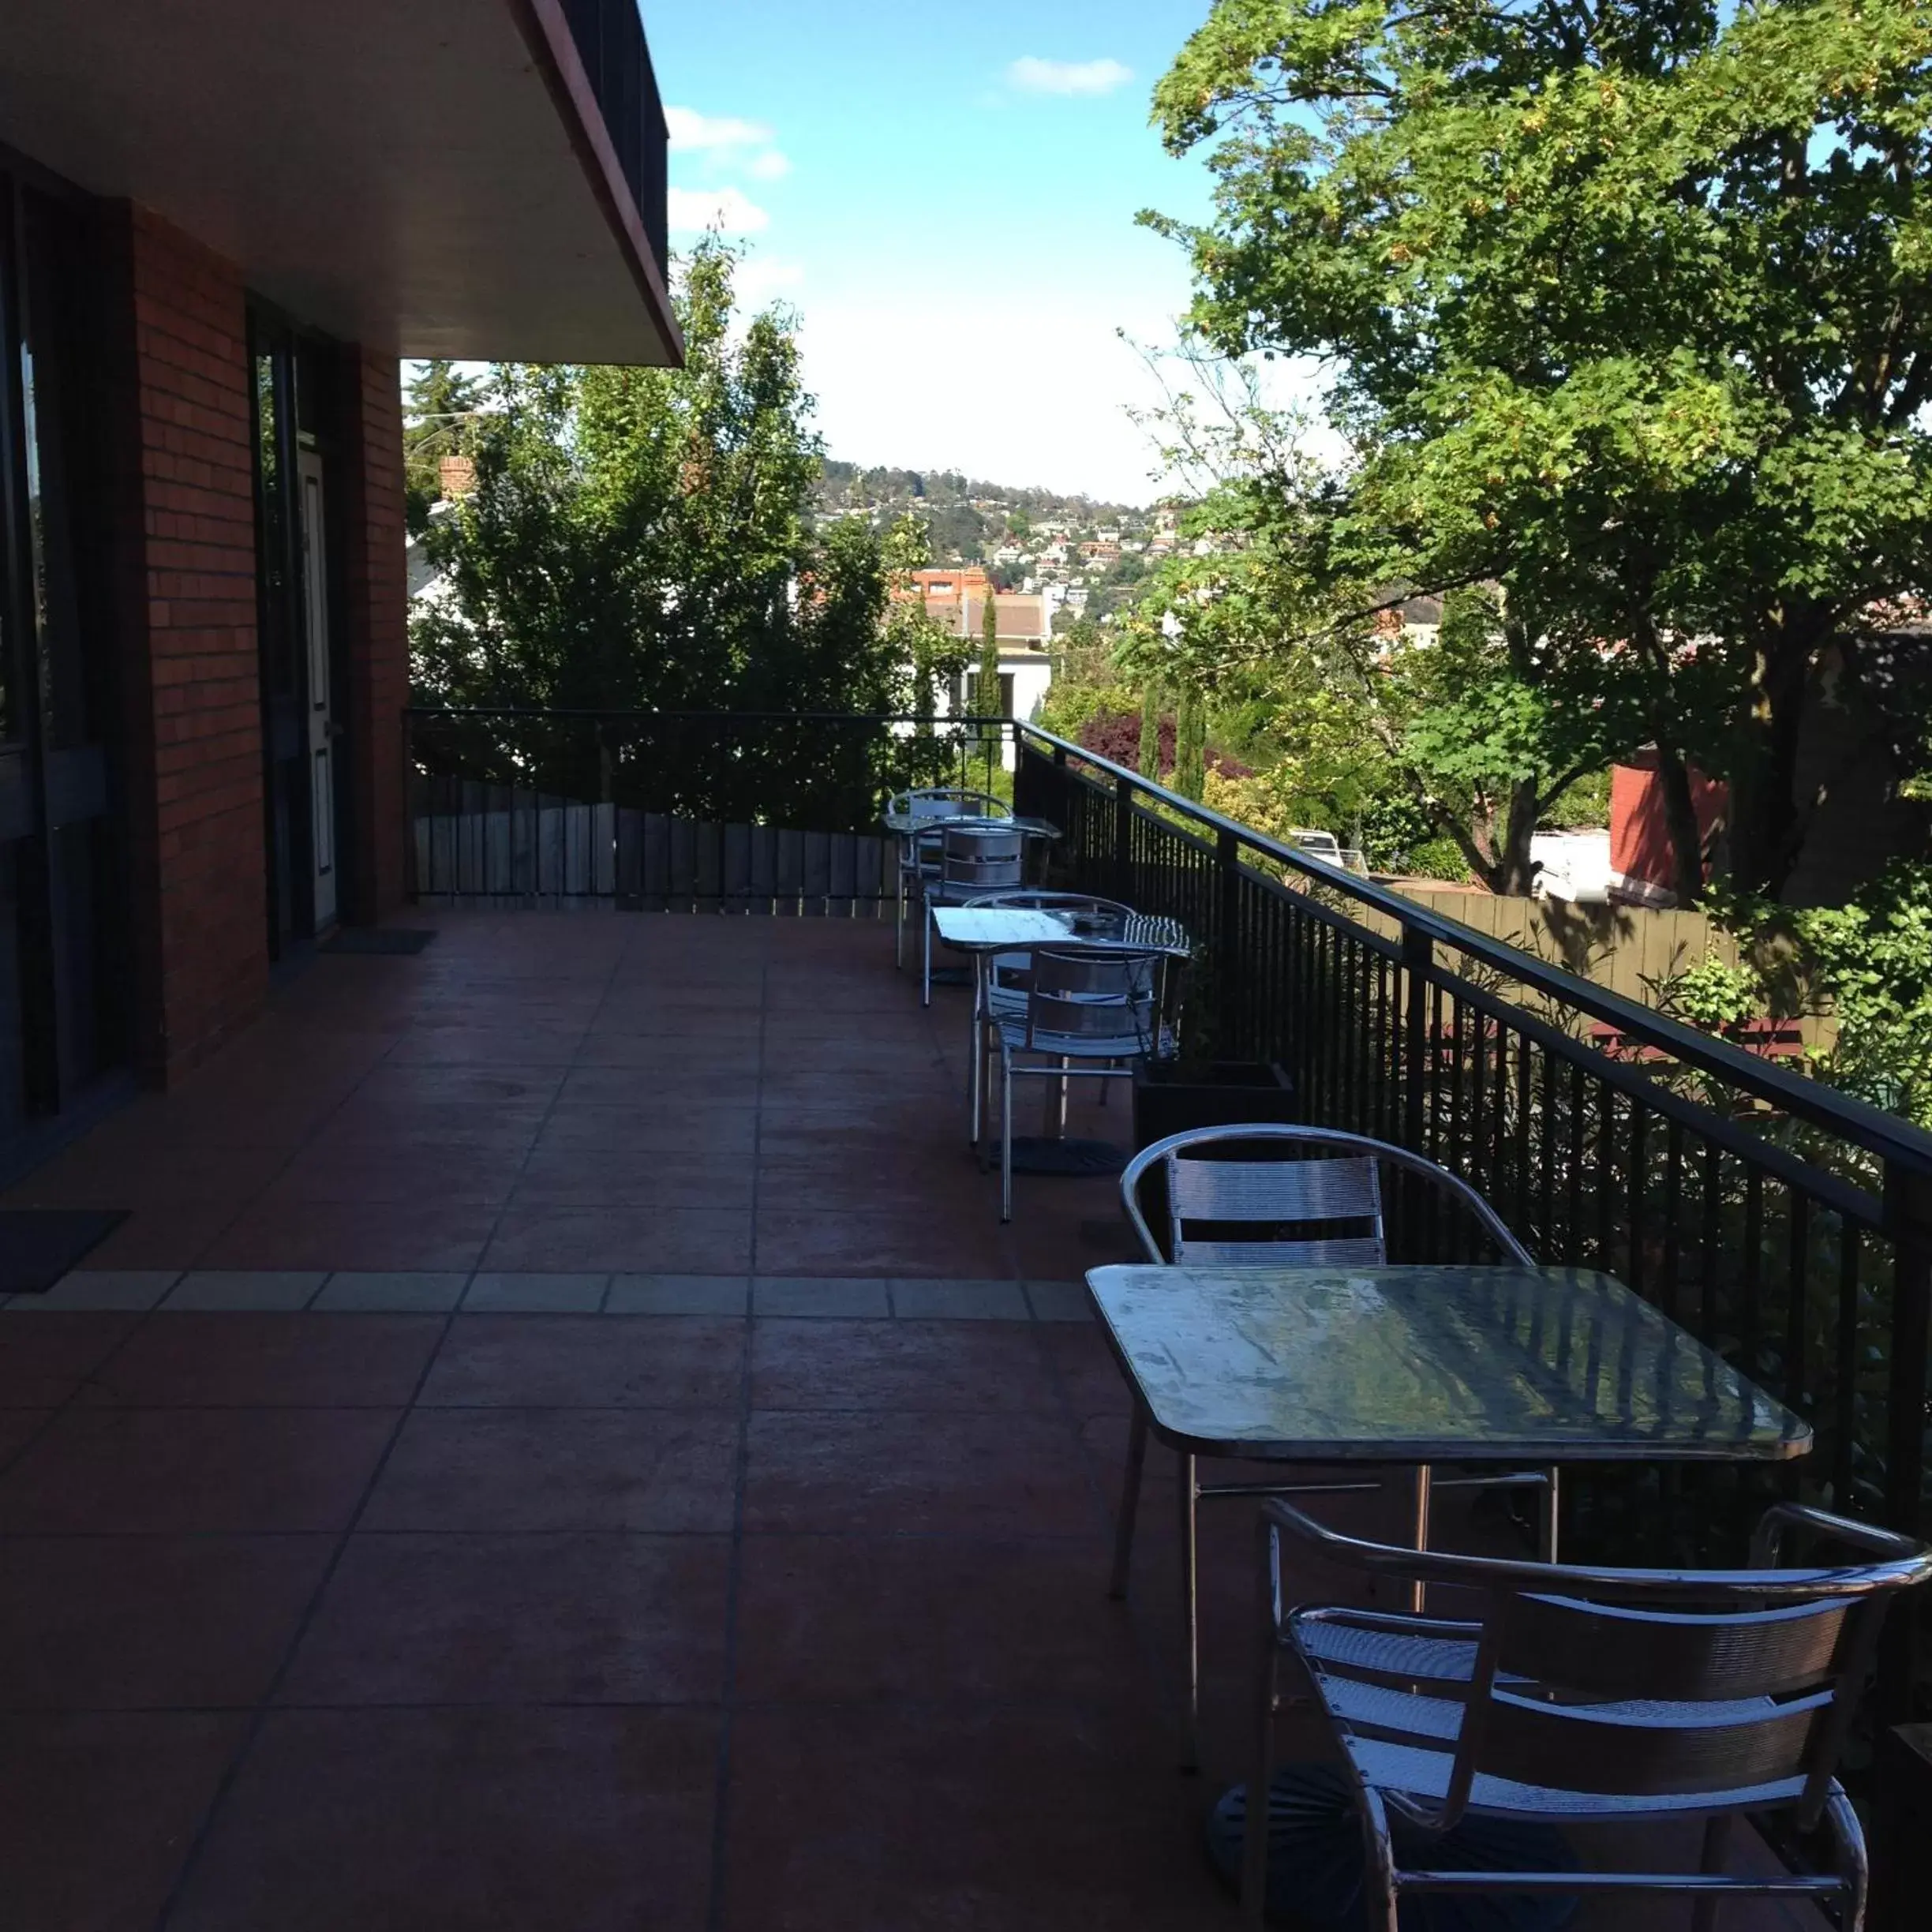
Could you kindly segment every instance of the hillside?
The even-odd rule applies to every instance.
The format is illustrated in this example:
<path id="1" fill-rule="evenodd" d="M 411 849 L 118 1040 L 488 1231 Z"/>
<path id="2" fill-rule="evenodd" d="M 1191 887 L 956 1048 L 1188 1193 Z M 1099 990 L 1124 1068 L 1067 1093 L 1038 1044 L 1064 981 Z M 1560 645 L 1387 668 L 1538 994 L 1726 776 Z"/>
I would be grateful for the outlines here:
<path id="1" fill-rule="evenodd" d="M 1091 537 L 1103 527 L 1128 537 L 1144 536 L 1154 515 L 1147 508 L 971 478 L 954 472 L 866 466 L 829 459 L 814 496 L 814 508 L 821 518 L 863 514 L 881 526 L 912 511 L 924 517 L 930 529 L 934 561 L 993 564 L 996 551 L 1050 523 L 1073 536 Z"/>

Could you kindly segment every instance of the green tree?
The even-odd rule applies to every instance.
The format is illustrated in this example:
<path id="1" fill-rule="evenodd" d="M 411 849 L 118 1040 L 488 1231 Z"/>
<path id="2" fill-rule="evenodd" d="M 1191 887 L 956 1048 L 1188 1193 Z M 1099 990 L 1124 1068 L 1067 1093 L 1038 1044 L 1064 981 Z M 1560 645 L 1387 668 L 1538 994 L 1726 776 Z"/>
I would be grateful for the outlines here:
<path id="1" fill-rule="evenodd" d="M 819 440 L 809 427 L 793 321 L 782 309 L 736 320 L 732 250 L 707 238 L 684 261 L 677 303 L 687 355 L 681 369 L 496 365 L 475 431 L 476 488 L 427 540 L 451 587 L 447 601 L 417 615 L 412 627 L 415 689 L 426 703 L 593 710 L 891 710 L 904 702 L 909 669 L 886 633 L 889 560 L 866 520 L 841 519 L 814 538 L 804 512 L 820 467 Z"/>
<path id="2" fill-rule="evenodd" d="M 1932 588 L 1932 11 L 1916 0 L 1533 0 L 1415 8 L 1392 0 L 1219 0 L 1156 91 L 1156 116 L 1172 152 L 1210 146 L 1215 214 L 1203 227 L 1144 217 L 1190 249 L 1197 286 L 1191 324 L 1219 352 L 1319 356 L 1339 373 L 1328 408 L 1352 455 L 1342 473 L 1299 507 L 1318 511 L 1310 568 L 1336 595 L 1401 579 L 1437 589 L 1492 582 L 1562 683 L 1585 694 L 1601 672 L 1636 734 L 1660 747 L 1684 889 L 1698 880 L 1687 766 L 1692 760 L 1730 781 L 1730 864 L 1743 886 L 1775 893 L 1798 856 L 1816 800 L 1798 789 L 1799 738 L 1844 635 L 1872 602 Z"/>
<path id="3" fill-rule="evenodd" d="M 882 555 L 890 601 L 885 620 L 886 642 L 892 661 L 907 668 L 909 681 L 907 701 L 914 713 L 928 721 L 935 713 L 938 687 L 964 671 L 968 656 L 960 639 L 930 615 L 912 574 L 930 564 L 930 537 L 923 520 L 909 511 L 897 519 L 883 537 Z M 932 734 L 930 721 L 919 726 L 921 736 Z"/>

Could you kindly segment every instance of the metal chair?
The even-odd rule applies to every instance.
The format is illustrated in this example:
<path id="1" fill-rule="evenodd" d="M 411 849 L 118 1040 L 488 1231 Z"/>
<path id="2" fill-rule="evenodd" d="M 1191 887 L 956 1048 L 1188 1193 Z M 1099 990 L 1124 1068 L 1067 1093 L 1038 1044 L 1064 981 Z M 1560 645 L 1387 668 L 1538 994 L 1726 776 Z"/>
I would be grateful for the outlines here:
<path id="1" fill-rule="evenodd" d="M 994 954 L 983 957 L 975 979 L 975 1002 L 972 1035 L 978 1058 L 969 1087 L 972 1099 L 970 1142 L 977 1147 L 981 1131 L 979 1099 L 998 1042 L 991 1022 L 994 1017 L 1016 1018 L 1024 1016 L 1031 979 L 1032 950 L 1030 947 Z M 1124 903 L 1074 892 L 1037 888 L 1025 888 L 986 893 L 968 902 L 975 907 L 996 906 L 1028 910 L 1048 910 L 1088 916 L 1131 918 L 1133 911 Z M 1101 1088 L 1103 1104 L 1109 1088 Z"/>
<path id="2" fill-rule="evenodd" d="M 1750 1569 L 1710 1572 L 1600 1569 L 1419 1552 L 1346 1537 L 1281 1502 L 1267 1503 L 1262 1526 L 1267 1623 L 1244 1833 L 1241 1900 L 1247 1919 L 1260 1925 L 1266 1911 L 1270 1781 L 1280 1657 L 1294 1653 L 1332 1731 L 1368 1847 L 1367 1932 L 1395 1932 L 1400 1894 L 1690 1893 L 1697 1932 L 1709 1932 L 1720 1899 L 1739 1895 L 1840 1896 L 1840 1932 L 1859 1932 L 1865 1902 L 1866 1859 L 1858 1818 L 1833 1773 L 1892 1598 L 1932 1576 L 1932 1554 L 1909 1538 L 1791 1503 L 1773 1507 L 1753 1538 Z M 1467 1816 L 1530 1822 L 1645 1825 L 1675 1818 L 1705 1821 L 1701 1869 L 1693 1873 L 1398 1869 L 1391 1840 L 1391 1814 L 1436 1841 Z M 1476 1615 L 1454 1621 L 1322 1606 L 1284 1610 L 1283 1536 L 1327 1561 L 1413 1586 L 1452 1585 L 1476 1593 Z M 1802 1831 L 1828 1822 L 1835 1841 L 1835 1873 L 1741 1878 L 1722 1874 L 1727 1836 L 1739 1815 L 1789 1813 Z M 1792 1530 L 1838 1544 L 1856 1565 L 1837 1569 L 1777 1567 Z"/>
<path id="3" fill-rule="evenodd" d="M 923 924 L 922 1002 L 930 1006 L 934 927 L 931 912 L 936 906 L 965 904 L 990 889 L 1018 886 L 1023 879 L 1024 838 L 1021 832 L 986 826 L 942 826 L 940 863 L 937 877 L 922 880 Z"/>
<path id="4" fill-rule="evenodd" d="M 1404 1148 L 1340 1131 L 1281 1123 L 1252 1123 L 1191 1130 L 1153 1144 L 1133 1157 L 1120 1179 L 1125 1210 L 1151 1261 L 1208 1267 L 1379 1267 L 1387 1262 L 1380 1169 L 1385 1163 L 1414 1175 L 1463 1208 L 1507 1261 L 1528 1267 L 1536 1264 L 1492 1208 L 1460 1178 Z M 1197 1507 L 1203 1500 L 1293 1495 L 1359 1493 L 1380 1488 L 1378 1481 L 1202 1484 L 1195 1455 L 1182 1452 L 1178 1469 L 1187 1740 L 1191 1762 L 1199 1708 Z M 1137 1408 L 1132 1422 L 1110 1591 L 1118 1599 L 1126 1594 L 1149 1429 L 1146 1413 Z M 1541 1492 L 1538 1522 L 1540 1554 L 1555 1556 L 1556 1476 L 1550 1470 L 1447 1479 L 1434 1487 L 1537 1487 Z M 1166 1183 L 1165 1247 L 1142 1212 L 1143 1178 L 1158 1167 Z M 1230 1144 L 1279 1146 L 1279 1158 L 1200 1159 L 1195 1151 Z M 1348 1233 L 1294 1234 L 1290 1230 L 1341 1226 Z"/>
<path id="5" fill-rule="evenodd" d="M 1166 1057 L 1172 1043 L 1162 1017 L 1162 990 L 1166 957 L 1162 953 L 1072 948 L 1034 949 L 1024 1016 L 994 1017 L 1000 1049 L 1002 1106 L 1002 1222 L 1012 1219 L 1013 1083 L 1016 1076 L 1035 1075 L 1058 1079 L 1063 1125 L 1067 1083 L 1073 1078 L 1129 1079 L 1136 1061 Z M 1045 1056 L 1052 1065 L 1019 1065 L 1015 1056 L 1024 1053 Z"/>
<path id="6" fill-rule="evenodd" d="M 1012 816 L 1012 807 L 993 794 L 968 788 L 929 786 L 895 794 L 888 803 L 887 817 L 938 822 L 968 814 L 995 818 Z M 895 938 L 895 965 L 904 965 L 904 932 L 908 897 L 918 897 L 927 878 L 937 877 L 941 846 L 938 823 L 931 832 L 919 831 L 900 835 L 897 887 Z"/>

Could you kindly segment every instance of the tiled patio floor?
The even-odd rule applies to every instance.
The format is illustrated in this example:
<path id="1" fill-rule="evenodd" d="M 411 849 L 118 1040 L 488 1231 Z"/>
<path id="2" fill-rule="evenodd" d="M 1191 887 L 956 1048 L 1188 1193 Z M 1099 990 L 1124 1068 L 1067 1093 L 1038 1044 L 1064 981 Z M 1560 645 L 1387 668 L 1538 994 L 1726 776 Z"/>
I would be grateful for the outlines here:
<path id="1" fill-rule="evenodd" d="M 1237 1769 L 1252 1626 L 1246 1511 L 1206 1518 L 1207 1776 L 1181 1777 L 1170 1715 L 1175 1571 L 1167 1459 L 1153 1458 L 1133 1612 L 1102 1592 L 1125 1402 L 1074 1284 L 1085 1267 L 1128 1253 L 1110 1182 L 1024 1181 L 1011 1229 L 963 1144 L 961 994 L 923 1013 L 881 927 L 828 922 L 524 914 L 447 917 L 421 957 L 320 958 L 249 1032 L 174 1095 L 139 1101 L 10 1193 L 11 1202 L 131 1207 L 132 1219 L 60 1289 L 0 1310 L 0 1918 L 17 1932 L 470 1932 L 471 1928 L 1025 1932 L 1233 1925 L 1200 1852 L 1201 1806 Z M 1121 1099 L 1080 1125 L 1124 1131 Z"/>

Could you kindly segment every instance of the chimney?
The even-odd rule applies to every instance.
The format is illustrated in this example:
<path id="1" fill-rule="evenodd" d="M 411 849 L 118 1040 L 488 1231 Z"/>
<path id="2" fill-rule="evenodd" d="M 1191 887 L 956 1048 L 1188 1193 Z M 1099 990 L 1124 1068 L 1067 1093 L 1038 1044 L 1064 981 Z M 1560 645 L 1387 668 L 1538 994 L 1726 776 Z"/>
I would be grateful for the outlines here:
<path id="1" fill-rule="evenodd" d="M 471 493 L 475 485 L 474 461 L 468 456 L 451 455 L 441 457 L 439 466 L 439 477 L 441 496 L 446 500 L 457 500 Z"/>

